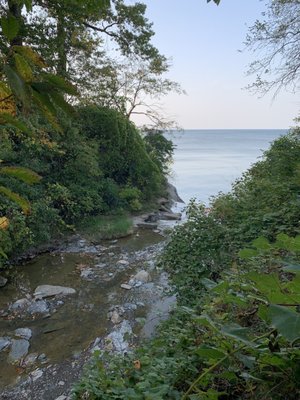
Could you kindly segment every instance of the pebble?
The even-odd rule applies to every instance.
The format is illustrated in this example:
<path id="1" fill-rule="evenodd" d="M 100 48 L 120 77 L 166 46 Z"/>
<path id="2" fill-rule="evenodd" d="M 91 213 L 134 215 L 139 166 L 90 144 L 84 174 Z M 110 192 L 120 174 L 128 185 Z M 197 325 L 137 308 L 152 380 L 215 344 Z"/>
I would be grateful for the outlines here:
<path id="1" fill-rule="evenodd" d="M 129 262 L 126 260 L 122 259 L 118 261 L 117 260 L 117 264 L 127 266 L 129 265 Z"/>
<path id="2" fill-rule="evenodd" d="M 132 289 L 132 286 L 128 284 L 121 284 L 121 286 L 120 287 L 124 289 L 128 290 Z"/>
<path id="3" fill-rule="evenodd" d="M 59 381 L 58 384 L 60 386 L 64 386 L 65 384 L 65 382 L 63 381 Z"/>
<path id="4" fill-rule="evenodd" d="M 67 396 L 63 395 L 61 395 L 54 400 L 67 400 Z"/>
<path id="5" fill-rule="evenodd" d="M 39 369 L 35 369 L 37 370 L 32 371 L 30 375 L 32 378 L 33 382 L 34 382 L 38 379 L 43 375 L 43 371 Z"/>

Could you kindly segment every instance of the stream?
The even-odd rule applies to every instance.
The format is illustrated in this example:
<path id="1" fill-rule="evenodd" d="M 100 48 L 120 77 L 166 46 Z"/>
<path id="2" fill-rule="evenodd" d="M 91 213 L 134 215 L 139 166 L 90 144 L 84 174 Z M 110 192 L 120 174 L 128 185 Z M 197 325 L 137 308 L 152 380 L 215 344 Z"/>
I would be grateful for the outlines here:
<path id="1" fill-rule="evenodd" d="M 93 243 L 78 235 L 74 236 L 54 251 L 37 256 L 30 261 L 16 267 L 15 277 L 7 285 L 0 289 L 0 371 L 1 399 L 64 400 L 69 399 L 71 387 L 81 374 L 83 367 L 95 350 L 100 349 L 116 352 L 127 353 L 138 340 L 152 335 L 158 322 L 167 316 L 170 308 L 175 302 L 175 298 L 167 294 L 168 282 L 166 274 L 156 269 L 155 259 L 164 246 L 165 239 L 162 226 L 159 230 L 139 229 L 133 235 L 122 239 Z M 60 286 L 71 293 L 51 295 L 43 292 L 42 285 Z"/>

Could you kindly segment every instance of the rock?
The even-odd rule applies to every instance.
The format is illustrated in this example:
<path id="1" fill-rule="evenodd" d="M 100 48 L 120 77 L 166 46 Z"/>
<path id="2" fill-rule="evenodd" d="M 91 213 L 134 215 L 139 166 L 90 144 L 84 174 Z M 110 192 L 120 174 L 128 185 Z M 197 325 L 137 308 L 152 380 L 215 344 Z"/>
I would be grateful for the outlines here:
<path id="1" fill-rule="evenodd" d="M 27 340 L 23 339 L 15 340 L 17 339 L 12 339 L 11 349 L 8 357 L 10 362 L 13 363 L 17 362 L 23 358 L 27 355 L 30 344 Z"/>
<path id="2" fill-rule="evenodd" d="M 150 223 L 154 223 L 158 221 L 158 215 L 153 213 L 151 214 L 149 214 L 144 220 L 145 222 Z"/>
<path id="3" fill-rule="evenodd" d="M 137 222 L 137 224 L 136 224 L 138 228 L 147 229 L 157 229 L 158 224 L 153 222 L 148 222 L 140 221 L 142 222 Z"/>
<path id="4" fill-rule="evenodd" d="M 45 353 L 43 353 L 38 356 L 38 361 L 42 362 L 43 363 L 47 361 L 47 357 Z"/>
<path id="5" fill-rule="evenodd" d="M 114 351 L 125 353 L 128 349 L 129 345 L 127 341 L 125 338 L 132 334 L 132 329 L 129 322 L 130 321 L 124 320 L 120 326 L 106 337 L 105 340 L 106 345 L 105 346 L 107 350 L 116 350 Z"/>
<path id="6" fill-rule="evenodd" d="M 43 375 L 43 371 L 39 369 L 35 369 L 37 370 L 32 371 L 30 375 L 34 383 L 37 379 L 38 379 Z"/>
<path id="7" fill-rule="evenodd" d="M 122 259 L 118 261 L 117 260 L 117 264 L 124 266 L 128 266 L 129 264 L 130 263 L 126 260 Z"/>
<path id="8" fill-rule="evenodd" d="M 80 277 L 87 280 L 93 280 L 94 278 L 94 271 L 90 268 L 85 268 L 87 269 L 83 269 L 80 274 Z"/>
<path id="9" fill-rule="evenodd" d="M 49 307 L 46 301 L 44 300 L 40 300 L 36 301 L 32 301 L 27 311 L 31 314 L 41 314 L 48 313 L 49 311 Z"/>
<path id="10" fill-rule="evenodd" d="M 132 278 L 136 281 L 143 282 L 141 283 L 146 283 L 151 281 L 151 277 L 149 273 L 147 271 L 143 270 L 140 271 Z"/>
<path id="11" fill-rule="evenodd" d="M 8 281 L 8 279 L 4 277 L 0 276 L 0 287 L 4 287 Z"/>
<path id="12" fill-rule="evenodd" d="M 27 298 L 23 298 L 18 300 L 10 306 L 10 309 L 13 310 L 24 310 L 24 309 L 29 307 L 31 303 Z"/>
<path id="13" fill-rule="evenodd" d="M 159 208 L 160 211 L 167 212 L 173 212 L 170 210 L 171 209 L 163 205 L 162 204 Z"/>
<path id="14" fill-rule="evenodd" d="M 23 365 L 23 366 L 28 367 L 32 366 L 33 365 L 37 362 L 38 358 L 38 354 L 36 353 L 32 353 L 28 354 L 24 360 Z"/>
<path id="15" fill-rule="evenodd" d="M 175 187 L 170 183 L 168 181 L 167 186 L 167 188 L 168 196 L 170 200 L 175 202 L 184 203 L 184 202 L 179 196 L 176 187 Z"/>
<path id="16" fill-rule="evenodd" d="M 20 337 L 23 339 L 29 340 L 32 336 L 32 332 L 31 329 L 27 328 L 20 328 L 16 329 L 14 333 L 15 333 L 15 336 Z"/>
<path id="17" fill-rule="evenodd" d="M 164 212 L 160 214 L 160 218 L 163 220 L 180 220 L 181 218 L 181 213 Z"/>
<path id="18" fill-rule="evenodd" d="M 35 290 L 34 295 L 35 297 L 44 298 L 59 295 L 67 295 L 76 293 L 75 289 L 68 287 L 59 286 L 47 285 L 39 285 Z"/>
<path id="19" fill-rule="evenodd" d="M 121 286 L 120 287 L 124 289 L 128 290 L 132 289 L 132 286 L 128 284 L 121 284 Z"/>
<path id="20" fill-rule="evenodd" d="M 119 324 L 122 320 L 119 314 L 116 310 L 114 310 L 111 315 L 110 319 L 113 324 Z"/>
<path id="21" fill-rule="evenodd" d="M 65 384 L 65 382 L 63 381 L 59 381 L 58 384 L 60 386 L 64 386 Z"/>
<path id="22" fill-rule="evenodd" d="M 168 202 L 168 199 L 164 198 L 159 198 L 157 201 L 158 204 L 161 205 L 168 204 L 169 200 Z"/>
<path id="23" fill-rule="evenodd" d="M 68 399 L 67 396 L 63 395 L 61 395 L 54 400 L 67 400 Z"/>
<path id="24" fill-rule="evenodd" d="M 124 306 L 125 309 L 129 311 L 135 311 L 137 309 L 137 305 L 133 303 L 125 303 Z"/>
<path id="25" fill-rule="evenodd" d="M 0 351 L 7 349 L 8 347 L 11 343 L 10 339 L 7 337 L 0 337 Z"/>

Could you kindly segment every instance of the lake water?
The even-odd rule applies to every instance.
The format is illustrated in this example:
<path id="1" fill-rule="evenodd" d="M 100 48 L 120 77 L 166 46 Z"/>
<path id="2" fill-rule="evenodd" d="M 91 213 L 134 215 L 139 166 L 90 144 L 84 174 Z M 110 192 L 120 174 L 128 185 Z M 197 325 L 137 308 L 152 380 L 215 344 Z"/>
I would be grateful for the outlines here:
<path id="1" fill-rule="evenodd" d="M 262 154 L 269 146 L 272 141 L 287 132 L 287 130 L 278 130 L 187 130 L 183 132 L 178 132 L 168 133 L 167 137 L 171 139 L 176 146 L 174 157 L 174 163 L 172 167 L 172 176 L 171 180 L 177 188 L 179 194 L 185 202 L 194 197 L 198 200 L 208 204 L 210 197 L 221 192 L 228 192 L 233 182 L 243 174 L 251 165 L 257 161 Z"/>

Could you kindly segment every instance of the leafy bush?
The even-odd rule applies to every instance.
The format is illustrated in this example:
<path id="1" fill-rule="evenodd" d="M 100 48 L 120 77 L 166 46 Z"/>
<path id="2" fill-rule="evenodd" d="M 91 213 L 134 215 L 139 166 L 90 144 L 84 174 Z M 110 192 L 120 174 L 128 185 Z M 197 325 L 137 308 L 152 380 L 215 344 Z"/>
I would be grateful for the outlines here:
<path id="1" fill-rule="evenodd" d="M 299 176 L 300 154 L 299 128 L 277 140 L 265 154 L 264 159 L 256 164 L 234 185 L 231 193 L 219 195 L 212 201 L 210 211 L 192 201 L 187 209 L 187 221 L 174 230 L 160 263 L 169 273 L 179 304 L 168 321 L 162 324 L 156 338 L 125 357 L 102 354 L 96 355 L 86 374 L 75 389 L 74 396 L 78 399 L 114 398 L 119 399 L 239 399 L 292 400 L 300 397 L 300 313 L 300 265 L 299 204 L 300 184 Z"/>

